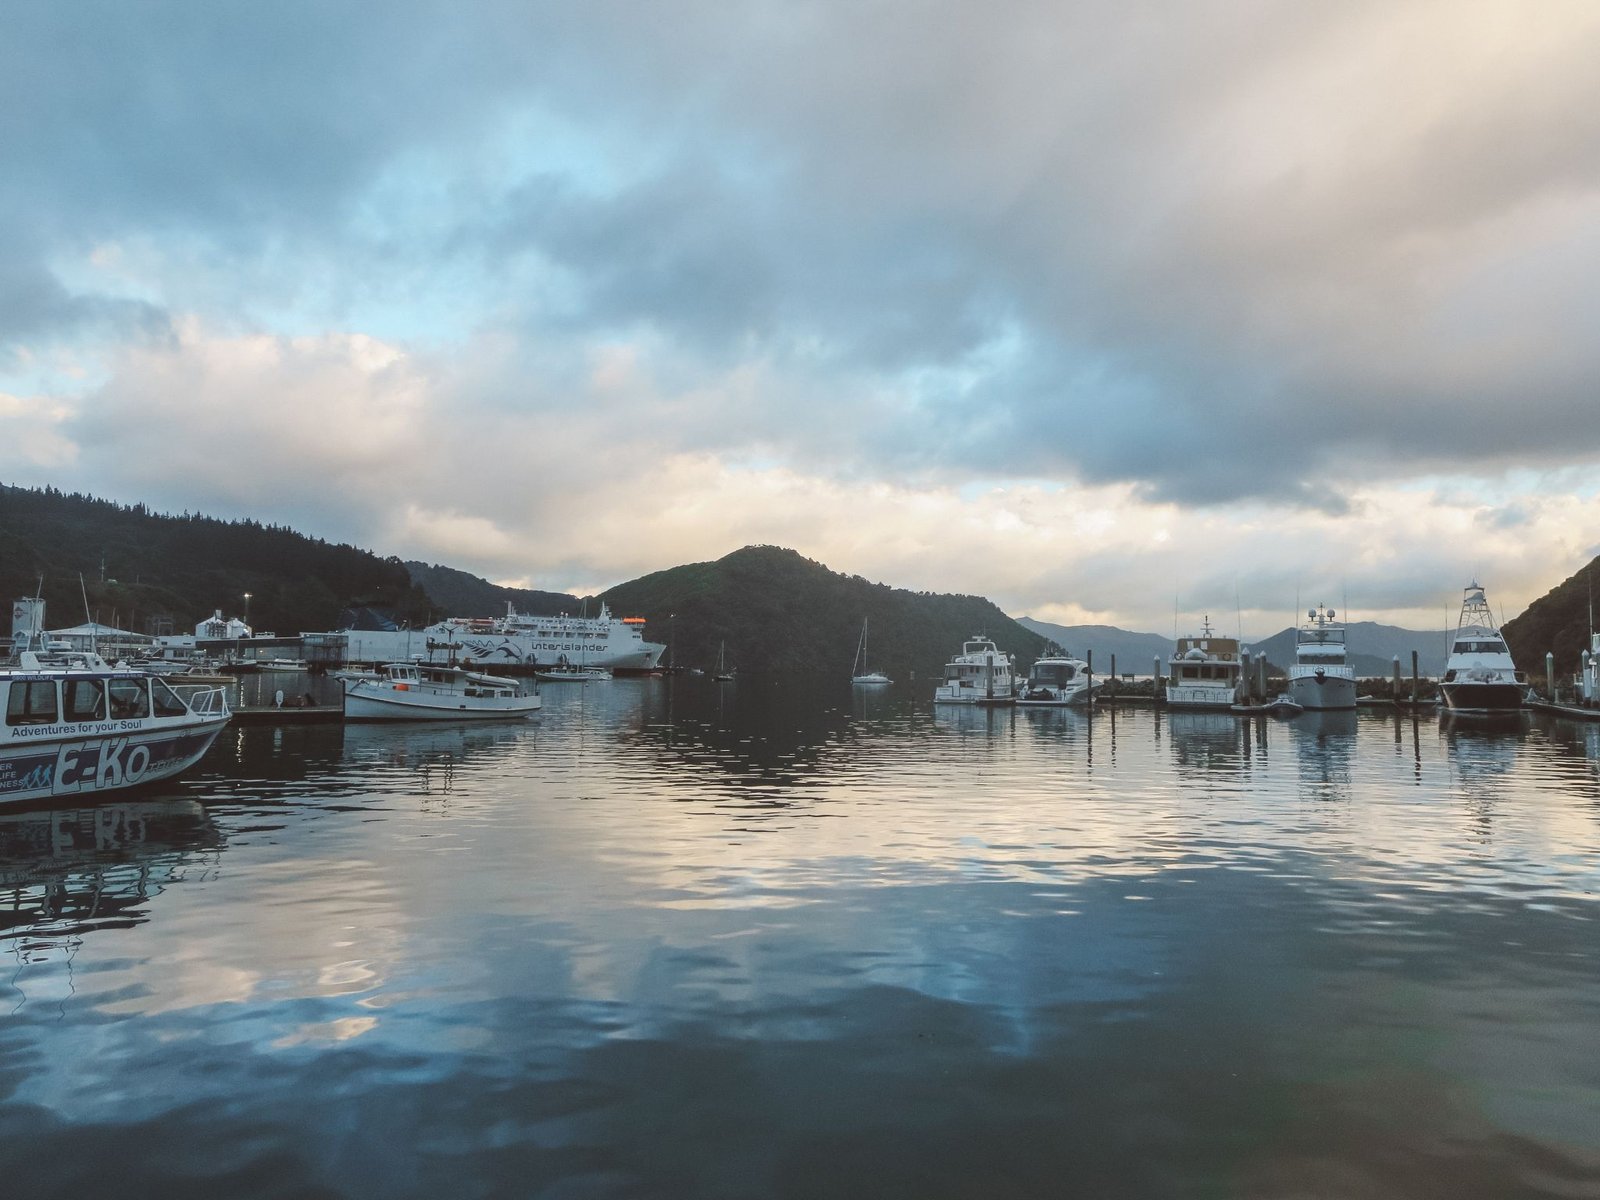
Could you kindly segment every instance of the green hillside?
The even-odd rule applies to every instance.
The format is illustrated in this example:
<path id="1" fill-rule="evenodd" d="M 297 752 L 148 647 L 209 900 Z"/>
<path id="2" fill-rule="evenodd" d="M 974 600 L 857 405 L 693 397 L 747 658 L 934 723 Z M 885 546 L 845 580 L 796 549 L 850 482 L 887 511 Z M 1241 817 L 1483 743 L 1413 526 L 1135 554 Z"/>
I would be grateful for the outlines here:
<path id="1" fill-rule="evenodd" d="M 1581 653 L 1588 646 L 1591 626 L 1590 606 L 1592 592 L 1600 592 L 1599 557 L 1528 606 L 1525 611 L 1504 625 L 1503 632 L 1516 665 L 1529 673 L 1543 676 L 1546 652 L 1554 652 L 1557 676 L 1569 675 L 1578 669 Z"/>
<path id="2" fill-rule="evenodd" d="M 7 601 L 42 589 L 50 627 L 68 626 L 85 620 L 85 591 L 89 612 L 102 621 L 138 632 L 148 631 L 154 618 L 169 617 L 177 631 L 186 632 L 217 608 L 229 615 L 243 614 L 247 591 L 249 620 L 256 629 L 286 634 L 333 628 L 342 608 L 356 601 L 381 606 L 412 622 L 426 620 L 431 606 L 425 593 L 413 585 L 403 563 L 346 545 L 336 545 L 252 521 L 227 522 L 197 515 L 172 516 L 48 488 L 31 490 L 0 485 L 0 592 Z"/>
<path id="3" fill-rule="evenodd" d="M 413 583 L 424 590 L 446 615 L 462 617 L 494 617 L 504 615 L 508 602 L 519 612 L 536 615 L 552 615 L 581 612 L 583 600 L 569 594 L 503 587 L 472 574 L 442 565 L 407 560 L 405 566 Z"/>
<path id="4" fill-rule="evenodd" d="M 912 592 L 833 572 L 789 549 L 750 545 L 721 559 L 663 570 L 610 589 L 601 596 L 617 615 L 647 617 L 650 640 L 671 640 L 671 662 L 684 666 L 713 667 L 720 644 L 726 643 L 727 664 L 743 672 L 850 674 L 863 619 L 870 620 L 869 645 L 871 664 L 899 681 L 935 678 L 965 638 L 984 632 L 1025 665 L 1044 649 L 1045 639 L 1023 628 L 984 597 Z"/>

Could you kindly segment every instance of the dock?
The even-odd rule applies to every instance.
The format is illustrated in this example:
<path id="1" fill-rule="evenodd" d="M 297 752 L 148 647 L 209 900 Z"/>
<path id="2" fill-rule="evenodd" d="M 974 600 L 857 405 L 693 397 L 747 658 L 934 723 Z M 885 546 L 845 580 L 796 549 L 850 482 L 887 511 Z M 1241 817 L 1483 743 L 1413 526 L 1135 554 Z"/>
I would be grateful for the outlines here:
<path id="1" fill-rule="evenodd" d="M 275 724 L 342 723 L 345 717 L 343 705 L 313 705 L 309 706 L 257 706 L 234 708 L 233 717 L 235 723 L 252 725 Z"/>
<path id="2" fill-rule="evenodd" d="M 1542 700 L 1530 700 L 1526 706 L 1535 710 L 1573 719 L 1588 721 L 1600 721 L 1600 708 L 1588 708 L 1563 704 Z"/>

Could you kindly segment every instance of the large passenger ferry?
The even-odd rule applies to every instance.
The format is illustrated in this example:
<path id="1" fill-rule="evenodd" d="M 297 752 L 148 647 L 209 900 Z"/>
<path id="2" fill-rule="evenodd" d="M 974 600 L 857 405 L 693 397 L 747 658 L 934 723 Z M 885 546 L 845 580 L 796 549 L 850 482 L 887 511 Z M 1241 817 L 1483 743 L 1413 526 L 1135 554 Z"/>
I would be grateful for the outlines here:
<path id="1" fill-rule="evenodd" d="M 343 660 L 348 664 L 381 665 L 396 662 L 421 662 L 444 665 L 451 664 L 530 671 L 565 663 L 629 673 L 655 671 L 666 646 L 643 640 L 644 618 L 633 617 L 616 618 L 603 602 L 598 616 L 543 616 L 518 613 L 508 603 L 506 615 L 496 618 L 451 618 L 419 630 L 346 630 L 332 636 L 343 639 Z M 324 642 L 331 635 L 318 635 Z"/>

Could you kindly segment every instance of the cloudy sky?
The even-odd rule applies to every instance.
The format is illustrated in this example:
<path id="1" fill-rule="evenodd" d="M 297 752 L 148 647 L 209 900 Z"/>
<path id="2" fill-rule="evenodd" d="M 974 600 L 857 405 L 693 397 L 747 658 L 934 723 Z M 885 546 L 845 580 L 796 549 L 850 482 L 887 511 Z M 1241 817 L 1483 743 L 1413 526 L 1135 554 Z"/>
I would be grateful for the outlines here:
<path id="1" fill-rule="evenodd" d="M 752 543 L 781 543 L 838 569 L 911 588 L 988 594 L 1010 612 L 1171 632 L 1173 615 L 1243 611 L 1246 630 L 1281 628 L 1299 600 L 1348 604 L 1351 615 L 1434 627 L 1474 574 L 1509 617 L 1600 550 L 1600 9 L 1590 3 L 1056 0 L 1052 3 L 771 2 L 144 3 L 0 0 L 0 480 L 275 523 L 528 586 L 585 591 Z"/>

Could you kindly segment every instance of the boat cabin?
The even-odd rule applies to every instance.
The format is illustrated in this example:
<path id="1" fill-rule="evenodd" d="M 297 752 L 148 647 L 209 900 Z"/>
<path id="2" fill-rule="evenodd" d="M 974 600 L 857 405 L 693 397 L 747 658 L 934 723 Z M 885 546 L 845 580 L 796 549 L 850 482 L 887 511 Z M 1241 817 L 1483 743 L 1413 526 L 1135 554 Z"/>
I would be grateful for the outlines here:
<path id="1" fill-rule="evenodd" d="M 5 723 L 8 728 L 73 724 L 186 716 L 191 712 L 184 700 L 160 679 L 120 673 L 97 674 L 41 671 L 38 675 L 16 674 L 0 682 L 0 690 L 4 691 Z"/>

